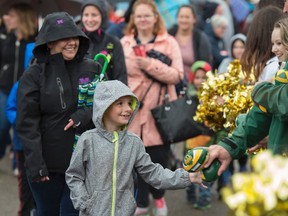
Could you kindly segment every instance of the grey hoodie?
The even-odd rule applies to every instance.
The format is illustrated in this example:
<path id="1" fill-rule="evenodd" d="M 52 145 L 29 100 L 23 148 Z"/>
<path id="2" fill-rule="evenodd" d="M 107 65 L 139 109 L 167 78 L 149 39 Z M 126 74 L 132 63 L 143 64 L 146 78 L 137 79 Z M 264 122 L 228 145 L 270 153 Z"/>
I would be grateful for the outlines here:
<path id="1" fill-rule="evenodd" d="M 134 111 L 131 121 L 136 112 L 138 102 L 136 97 L 126 85 L 119 81 L 114 80 L 112 81 L 105 81 L 98 84 L 95 91 L 93 109 L 93 121 L 96 128 L 83 133 L 79 139 L 71 160 L 70 165 L 66 172 L 66 181 L 71 191 L 71 198 L 75 208 L 80 210 L 80 215 L 103 216 L 125 216 L 134 215 L 136 204 L 134 197 L 134 182 L 132 174 L 134 170 L 149 184 L 158 189 L 175 189 L 184 188 L 191 185 L 188 173 L 182 169 L 178 169 L 174 172 L 168 169 L 164 169 L 161 165 L 155 164 L 151 161 L 150 157 L 145 151 L 144 145 L 139 137 L 128 131 L 126 126 L 122 131 L 109 132 L 104 128 L 102 123 L 103 115 L 109 106 L 114 102 L 121 97 L 130 95 L 135 98 Z"/>
<path id="2" fill-rule="evenodd" d="M 242 41 L 245 45 L 246 41 L 246 36 L 244 34 L 240 33 L 238 33 L 231 37 L 231 38 L 228 51 L 229 53 L 228 57 L 224 59 L 223 59 L 218 68 L 218 74 L 220 74 L 224 73 L 228 71 L 228 69 L 227 69 L 230 63 L 235 60 L 235 58 L 232 53 L 232 50 L 235 42 L 238 40 Z"/>

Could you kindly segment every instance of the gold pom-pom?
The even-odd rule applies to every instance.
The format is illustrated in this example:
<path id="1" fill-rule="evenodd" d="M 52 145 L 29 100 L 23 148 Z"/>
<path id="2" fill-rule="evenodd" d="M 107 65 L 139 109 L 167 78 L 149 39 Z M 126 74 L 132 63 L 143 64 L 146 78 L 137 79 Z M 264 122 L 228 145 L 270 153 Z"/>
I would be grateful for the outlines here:
<path id="1" fill-rule="evenodd" d="M 215 131 L 221 130 L 223 127 L 229 129 L 231 132 L 235 127 L 235 121 L 238 115 L 242 113 L 246 113 L 252 106 L 253 102 L 250 96 L 252 91 L 253 85 L 250 85 L 255 82 L 255 78 L 252 74 L 248 79 L 242 70 L 239 60 L 236 60 L 229 64 L 228 72 L 220 75 L 209 72 L 207 74 L 207 80 L 204 82 L 199 94 L 200 105 L 198 106 L 194 120 L 201 122 L 203 122 L 208 126 Z"/>

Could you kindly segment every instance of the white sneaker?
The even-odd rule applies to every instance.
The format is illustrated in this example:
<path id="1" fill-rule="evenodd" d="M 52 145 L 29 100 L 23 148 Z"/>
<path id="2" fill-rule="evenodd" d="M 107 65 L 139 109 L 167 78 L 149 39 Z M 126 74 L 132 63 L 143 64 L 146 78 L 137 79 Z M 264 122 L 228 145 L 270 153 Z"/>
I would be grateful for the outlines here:
<path id="1" fill-rule="evenodd" d="M 149 212 L 148 214 L 149 211 L 149 208 L 148 207 L 144 208 L 140 207 L 137 207 L 135 212 L 135 216 L 149 216 Z"/>
<path id="2" fill-rule="evenodd" d="M 13 175 L 16 177 L 20 176 L 19 175 L 19 171 L 18 168 L 15 168 L 13 171 Z"/>
<path id="3" fill-rule="evenodd" d="M 159 198 L 161 199 L 155 199 L 154 202 L 155 207 L 154 211 L 154 215 L 157 216 L 167 216 L 168 214 L 168 210 L 165 199 L 163 198 Z"/>

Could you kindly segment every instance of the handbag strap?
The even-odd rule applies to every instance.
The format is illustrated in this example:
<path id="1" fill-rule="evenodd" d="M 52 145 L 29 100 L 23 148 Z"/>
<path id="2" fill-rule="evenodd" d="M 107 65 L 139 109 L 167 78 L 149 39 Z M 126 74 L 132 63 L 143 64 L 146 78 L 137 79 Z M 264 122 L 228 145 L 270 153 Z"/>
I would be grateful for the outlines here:
<path id="1" fill-rule="evenodd" d="M 160 83 L 161 87 L 160 85 L 160 92 L 158 98 L 158 104 L 160 104 L 160 102 L 161 90 L 164 85 L 165 88 L 165 93 L 163 98 L 164 104 L 168 104 L 169 103 L 169 99 L 168 86 L 167 84 L 163 85 L 164 84 Z M 183 97 L 188 96 L 186 97 L 190 98 L 187 93 L 187 87 L 184 85 L 181 86 L 180 95 L 178 96 Z"/>
<path id="2" fill-rule="evenodd" d="M 151 82 L 144 95 L 141 100 L 138 101 L 143 102 L 149 91 L 151 87 L 154 82 L 155 81 L 151 81 Z"/>
<path id="3" fill-rule="evenodd" d="M 160 104 L 161 96 L 161 91 L 163 86 L 165 87 L 165 93 L 163 99 L 164 104 L 167 104 L 169 101 L 169 97 L 167 84 L 163 85 L 164 84 L 162 83 L 160 83 L 160 89 L 158 97 L 158 101 L 157 104 L 159 105 Z"/>

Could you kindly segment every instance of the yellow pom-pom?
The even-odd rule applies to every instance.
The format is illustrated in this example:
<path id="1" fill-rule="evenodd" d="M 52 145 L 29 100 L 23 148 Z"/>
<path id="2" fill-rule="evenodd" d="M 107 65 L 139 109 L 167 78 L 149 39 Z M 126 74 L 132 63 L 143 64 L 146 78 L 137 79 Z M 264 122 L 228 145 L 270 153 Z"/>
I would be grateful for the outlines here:
<path id="1" fill-rule="evenodd" d="M 252 90 L 253 84 L 256 80 L 252 72 L 249 78 L 243 71 L 239 60 L 235 60 L 230 64 L 228 68 L 228 72 L 220 75 L 209 72 L 207 74 L 207 80 L 203 83 L 203 87 L 200 91 L 199 98 L 200 104 L 197 109 L 196 113 L 197 114 L 193 117 L 195 121 L 203 122 L 210 127 L 215 131 L 218 131 L 225 128 L 231 131 L 235 128 L 235 120 L 239 114 L 247 113 L 249 109 L 253 106 L 253 102 L 250 96 Z"/>

